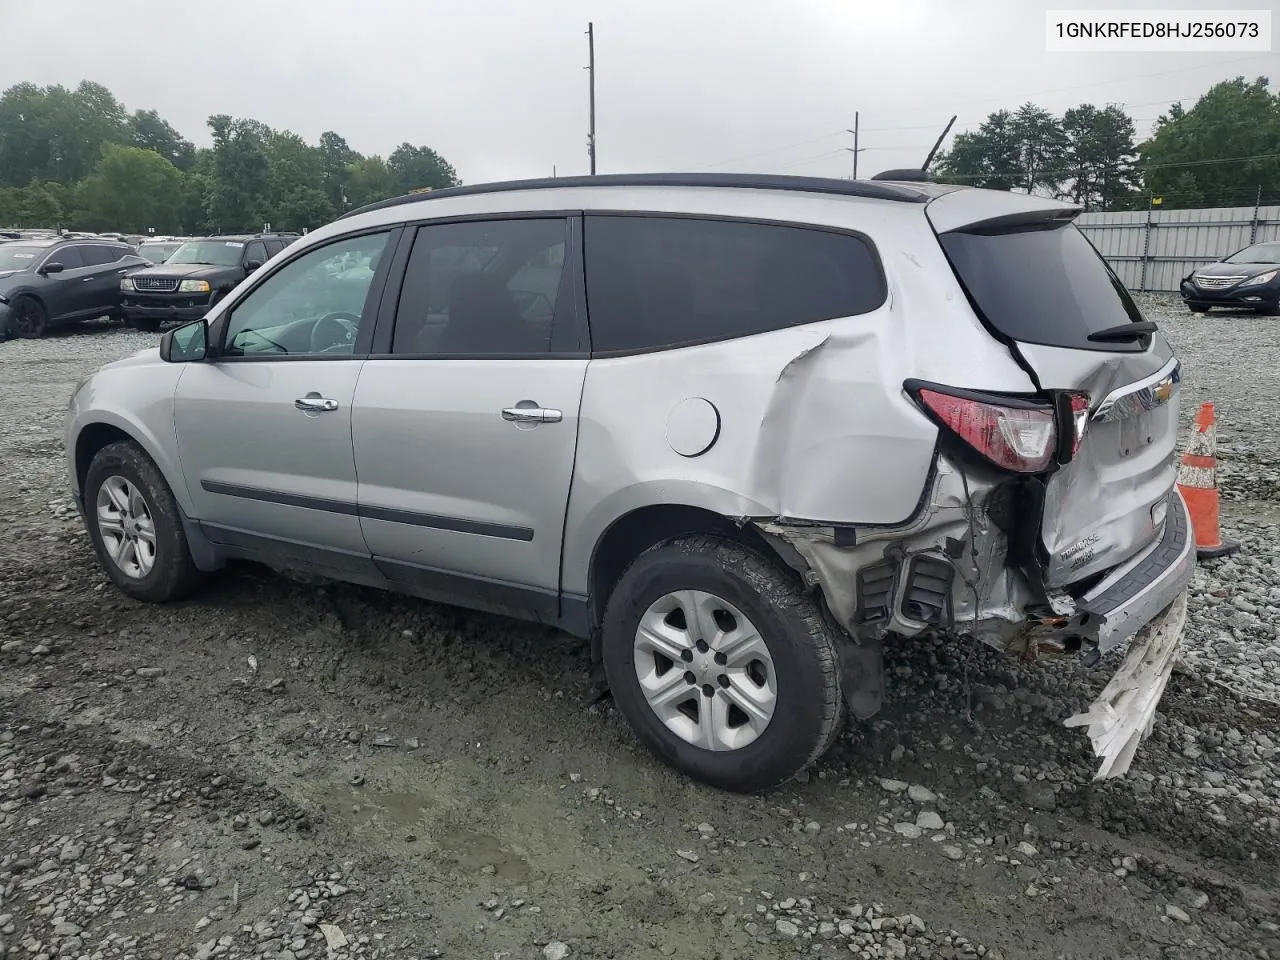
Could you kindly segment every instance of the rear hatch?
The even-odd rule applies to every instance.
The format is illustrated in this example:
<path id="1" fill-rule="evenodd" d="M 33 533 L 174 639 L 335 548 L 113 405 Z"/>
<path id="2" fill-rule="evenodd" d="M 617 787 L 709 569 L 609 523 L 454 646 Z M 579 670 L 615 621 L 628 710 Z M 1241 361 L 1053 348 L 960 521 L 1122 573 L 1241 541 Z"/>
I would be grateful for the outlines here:
<path id="1" fill-rule="evenodd" d="M 1052 475 L 1047 486 L 1041 535 L 1048 560 L 1045 581 L 1052 588 L 1082 582 L 1130 558 L 1160 536 L 1174 481 L 1179 370 L 1170 346 L 1159 332 L 1136 337 L 1128 327 L 1145 319 L 1118 278 L 1072 221 L 1077 209 L 1051 200 L 967 189 L 932 200 L 927 212 L 953 269 L 987 329 L 1010 348 L 1042 390 L 1084 391 L 1089 397 L 1081 444 L 1072 460 Z"/>

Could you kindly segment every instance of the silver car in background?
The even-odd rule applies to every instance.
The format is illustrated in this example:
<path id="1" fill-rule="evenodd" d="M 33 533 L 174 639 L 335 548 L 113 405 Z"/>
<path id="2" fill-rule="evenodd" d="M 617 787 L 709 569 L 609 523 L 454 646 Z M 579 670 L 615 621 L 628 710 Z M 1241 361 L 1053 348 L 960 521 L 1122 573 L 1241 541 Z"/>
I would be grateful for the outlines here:
<path id="1" fill-rule="evenodd" d="M 883 696 L 881 646 L 929 631 L 978 640 L 1014 654 L 1060 653 L 1093 658 L 1120 647 L 1184 594 L 1195 558 L 1187 512 L 1173 485 L 1179 366 L 1170 348 L 1073 223 L 1077 208 L 1040 198 L 921 182 L 662 173 L 466 186 L 374 204 L 307 235 L 238 286 L 202 320 L 166 333 L 159 348 L 101 368 L 72 396 L 65 439 L 72 486 L 105 569 L 125 594 L 152 602 L 180 597 L 232 557 L 556 625 L 587 640 L 618 707 L 654 753 L 695 777 L 733 790 L 761 789 L 793 775 L 827 750 L 847 705 L 860 718 L 876 712 Z"/>

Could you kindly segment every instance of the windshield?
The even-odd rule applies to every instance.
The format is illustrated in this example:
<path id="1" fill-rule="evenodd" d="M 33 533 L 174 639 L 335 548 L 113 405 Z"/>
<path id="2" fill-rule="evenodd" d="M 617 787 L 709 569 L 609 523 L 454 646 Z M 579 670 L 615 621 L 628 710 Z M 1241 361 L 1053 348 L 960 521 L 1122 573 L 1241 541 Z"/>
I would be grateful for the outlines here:
<path id="1" fill-rule="evenodd" d="M 47 251 L 47 247 L 32 246 L 15 243 L 0 244 L 0 270 L 21 270 L 30 269 L 41 255 Z"/>
<path id="2" fill-rule="evenodd" d="M 176 243 L 143 243 L 138 248 L 138 254 L 153 263 L 165 263 L 182 244 Z"/>
<path id="3" fill-rule="evenodd" d="M 1225 262 L 1237 264 L 1247 264 L 1251 263 L 1264 264 L 1280 263 L 1280 242 L 1269 242 L 1256 244 L 1238 252 L 1227 258 Z"/>
<path id="4" fill-rule="evenodd" d="M 240 263 L 243 250 L 243 243 L 236 241 L 205 240 L 185 243 L 164 262 L 168 264 L 201 264 L 225 266 L 232 266 Z"/>

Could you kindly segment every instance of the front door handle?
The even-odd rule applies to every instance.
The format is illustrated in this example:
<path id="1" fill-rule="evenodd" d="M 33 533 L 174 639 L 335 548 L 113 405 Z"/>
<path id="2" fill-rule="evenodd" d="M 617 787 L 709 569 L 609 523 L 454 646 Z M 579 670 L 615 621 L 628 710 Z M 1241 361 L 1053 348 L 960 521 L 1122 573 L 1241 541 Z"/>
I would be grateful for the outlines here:
<path id="1" fill-rule="evenodd" d="M 502 416 L 504 420 L 517 423 L 548 423 L 561 422 L 563 418 L 562 410 L 532 406 L 517 406 L 503 409 Z"/>
<path id="2" fill-rule="evenodd" d="M 336 411 L 340 405 L 337 400 L 316 396 L 310 396 L 302 398 L 298 398 L 294 402 L 296 408 L 305 412 L 329 412 Z"/>
<path id="3" fill-rule="evenodd" d="M 90 282 L 96 278 L 93 277 L 86 277 L 82 279 L 82 282 Z"/>

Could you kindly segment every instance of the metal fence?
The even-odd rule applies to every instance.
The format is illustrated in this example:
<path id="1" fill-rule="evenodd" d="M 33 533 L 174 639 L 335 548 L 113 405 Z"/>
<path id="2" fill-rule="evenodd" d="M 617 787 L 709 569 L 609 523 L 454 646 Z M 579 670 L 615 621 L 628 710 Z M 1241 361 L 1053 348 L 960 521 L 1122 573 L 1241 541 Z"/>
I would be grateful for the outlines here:
<path id="1" fill-rule="evenodd" d="M 1130 290 L 1176 292 L 1182 279 L 1196 267 L 1218 260 L 1252 243 L 1280 239 L 1280 206 L 1251 206 L 1230 208 L 1160 210 L 1090 213 L 1081 214 L 1076 221 Z"/>

